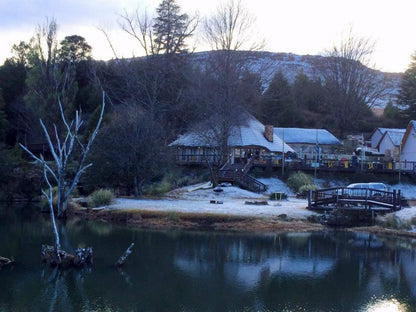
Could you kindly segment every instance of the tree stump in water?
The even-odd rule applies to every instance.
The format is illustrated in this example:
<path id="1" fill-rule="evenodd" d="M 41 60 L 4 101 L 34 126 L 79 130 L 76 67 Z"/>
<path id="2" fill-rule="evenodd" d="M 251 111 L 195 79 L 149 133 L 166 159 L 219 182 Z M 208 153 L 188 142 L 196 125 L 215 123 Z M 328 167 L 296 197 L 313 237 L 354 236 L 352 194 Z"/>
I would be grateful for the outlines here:
<path id="1" fill-rule="evenodd" d="M 41 256 L 42 262 L 44 262 L 51 266 L 64 266 L 69 265 L 72 261 L 74 257 L 74 256 L 62 250 L 57 250 L 57 248 L 53 246 L 47 245 L 42 245 Z"/>
<path id="2" fill-rule="evenodd" d="M 88 247 L 86 248 L 80 248 L 76 249 L 75 254 L 74 260 L 73 261 L 73 265 L 79 267 L 87 265 L 92 265 L 93 263 L 93 251 L 92 247 Z"/>
<path id="3" fill-rule="evenodd" d="M 14 262 L 14 260 L 12 259 L 7 258 L 3 257 L 0 256 L 0 268 L 6 265 L 13 264 Z"/>
<path id="4" fill-rule="evenodd" d="M 55 247 L 47 245 L 42 245 L 42 249 L 41 253 L 42 257 L 42 261 L 46 263 L 51 266 L 60 266 L 69 267 L 67 266 L 81 267 L 87 265 L 92 265 L 93 261 L 93 252 L 92 247 L 83 248 L 79 248 L 75 251 L 75 255 L 68 253 L 61 249 L 57 251 Z"/>

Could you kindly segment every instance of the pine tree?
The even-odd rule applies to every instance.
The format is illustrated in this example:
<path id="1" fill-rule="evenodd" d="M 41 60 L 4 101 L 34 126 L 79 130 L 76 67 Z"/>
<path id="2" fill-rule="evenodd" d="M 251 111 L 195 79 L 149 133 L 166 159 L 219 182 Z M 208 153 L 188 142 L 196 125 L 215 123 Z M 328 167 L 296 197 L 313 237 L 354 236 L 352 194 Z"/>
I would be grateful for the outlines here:
<path id="1" fill-rule="evenodd" d="M 327 113 L 327 108 L 325 105 L 324 96 L 324 91 L 321 82 L 318 80 L 312 80 L 301 70 L 296 76 L 292 87 L 295 115 L 294 117 L 296 126 L 303 127 L 315 127 L 320 128 L 326 125 L 325 121 Z"/>
<path id="2" fill-rule="evenodd" d="M 402 78 L 399 91 L 398 98 L 398 102 L 404 109 L 403 113 L 405 118 L 411 120 L 416 119 L 416 51 L 412 56 L 412 60 L 408 68 L 405 72 Z"/>
<path id="3" fill-rule="evenodd" d="M 278 71 L 274 76 L 267 90 L 265 91 L 263 99 L 261 103 L 261 113 L 263 122 L 267 124 L 287 126 L 295 126 L 294 121 L 293 123 L 294 117 L 298 112 L 294 109 L 291 85 L 281 71 Z"/>
<path id="4" fill-rule="evenodd" d="M 390 101 L 389 101 L 385 108 L 384 109 L 383 118 L 384 116 L 384 121 L 386 126 L 391 127 L 399 128 L 403 126 L 403 124 L 407 124 L 407 120 L 403 120 L 403 115 L 401 110 Z"/>
<path id="5" fill-rule="evenodd" d="M 156 9 L 157 15 L 153 28 L 155 36 L 154 43 L 155 41 L 155 49 L 157 53 L 173 54 L 175 53 L 186 52 L 186 47 L 185 40 L 191 36 L 196 26 L 187 14 L 181 14 L 180 7 L 176 2 L 176 0 L 163 0 Z"/>

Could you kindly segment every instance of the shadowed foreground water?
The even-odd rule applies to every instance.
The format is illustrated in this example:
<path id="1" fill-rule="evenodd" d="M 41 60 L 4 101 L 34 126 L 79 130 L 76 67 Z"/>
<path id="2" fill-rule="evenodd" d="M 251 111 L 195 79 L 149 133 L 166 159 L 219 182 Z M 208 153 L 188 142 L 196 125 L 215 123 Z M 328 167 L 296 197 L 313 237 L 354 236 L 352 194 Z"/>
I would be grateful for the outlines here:
<path id="1" fill-rule="evenodd" d="M 53 238 L 48 216 L 35 213 L 31 207 L 11 207 L 1 206 L 0 211 L 0 256 L 15 257 L 17 264 L 12 267 L 6 267 L 0 270 L 0 311 L 416 311 L 416 261 L 414 249 L 416 244 L 415 240 L 378 237 L 374 235 L 339 232 L 317 233 L 292 233 L 260 236 L 207 232 L 157 232 L 129 229 L 101 222 L 68 221 L 60 227 L 63 248 L 71 252 L 75 247 L 91 245 L 94 249 L 94 266 L 89 269 L 76 269 L 57 271 L 44 266 L 40 261 L 40 243 L 52 243 Z M 111 266 L 131 242 L 135 243 L 133 252 L 122 271 Z"/>

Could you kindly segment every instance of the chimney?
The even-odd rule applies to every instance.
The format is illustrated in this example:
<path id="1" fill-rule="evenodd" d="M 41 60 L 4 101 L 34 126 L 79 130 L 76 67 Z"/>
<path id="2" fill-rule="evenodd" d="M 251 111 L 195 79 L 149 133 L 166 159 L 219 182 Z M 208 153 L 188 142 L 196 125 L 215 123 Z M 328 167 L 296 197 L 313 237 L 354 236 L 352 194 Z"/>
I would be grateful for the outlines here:
<path id="1" fill-rule="evenodd" d="M 267 141 L 272 142 L 273 142 L 273 139 L 274 129 L 273 125 L 265 125 L 264 129 L 264 133 L 263 133 L 265 138 L 266 138 Z"/>

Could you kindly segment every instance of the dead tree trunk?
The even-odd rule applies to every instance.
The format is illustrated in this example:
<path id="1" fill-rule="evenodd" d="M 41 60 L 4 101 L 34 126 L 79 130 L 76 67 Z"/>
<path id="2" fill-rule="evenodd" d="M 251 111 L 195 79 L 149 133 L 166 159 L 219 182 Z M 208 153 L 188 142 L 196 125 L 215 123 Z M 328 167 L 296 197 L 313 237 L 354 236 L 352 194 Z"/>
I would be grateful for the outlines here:
<path id="1" fill-rule="evenodd" d="M 126 261 L 128 256 L 132 253 L 132 248 L 134 245 L 134 243 L 131 243 L 131 244 L 121 256 L 115 264 L 116 267 L 120 267 L 124 265 Z"/>
<path id="2" fill-rule="evenodd" d="M 52 176 L 58 187 L 58 218 L 66 217 L 66 212 L 68 199 L 78 183 L 81 175 L 91 164 L 84 165 L 89 150 L 97 134 L 103 118 L 105 103 L 105 94 L 103 91 L 103 101 L 100 116 L 96 126 L 86 145 L 81 143 L 80 134 L 80 130 L 83 123 L 80 112 L 76 110 L 74 119 L 69 124 L 65 116 L 61 102 L 58 100 L 62 121 L 67 133 L 59 133 L 56 124 L 54 124 L 54 131 L 51 136 L 42 120 L 39 120 L 49 145 L 50 150 L 54 159 L 56 169 L 49 165 L 45 160 L 42 154 L 38 157 L 22 144 L 19 145 L 34 158 L 38 162 L 43 166 L 45 180 L 49 188 L 48 192 L 43 190 L 41 191 L 48 201 L 50 209 L 51 221 L 55 238 L 55 242 L 54 247 L 42 245 L 42 260 L 53 266 L 60 266 L 67 263 L 72 265 L 79 266 L 92 263 L 92 248 L 77 250 L 76 256 L 61 250 L 59 234 L 56 224 L 53 201 L 52 185 L 48 177 Z M 71 180 L 66 179 L 69 163 L 74 160 L 72 153 L 77 145 L 81 152 L 77 158 L 78 164 L 75 175 Z M 53 142 L 51 137 L 55 137 Z"/>
<path id="3" fill-rule="evenodd" d="M 52 190 L 53 188 L 49 180 L 48 176 L 48 172 L 46 167 L 45 164 L 43 168 L 44 172 L 44 178 L 49 187 L 48 194 L 46 191 L 42 190 L 43 195 L 44 195 L 48 202 L 50 210 L 50 214 L 51 220 L 52 225 L 55 238 L 55 242 L 53 255 L 53 260 L 52 262 L 57 264 L 58 266 L 61 262 L 60 245 L 60 240 L 59 233 L 57 227 L 55 218 L 55 214 L 53 204 L 53 194 Z M 42 249 L 42 253 L 43 255 L 43 251 Z"/>
<path id="4" fill-rule="evenodd" d="M 55 246 L 42 245 L 41 260 L 51 266 L 67 267 L 71 266 L 76 267 L 82 267 L 94 264 L 93 263 L 93 251 L 92 247 L 82 248 L 78 248 L 75 252 L 75 254 L 71 254 L 61 249 L 57 253 Z"/>
<path id="5" fill-rule="evenodd" d="M 46 138 L 55 163 L 56 169 L 53 169 L 43 158 L 43 156 L 36 156 L 22 144 L 18 144 L 38 162 L 44 166 L 55 181 L 58 187 L 58 218 L 65 217 L 66 213 L 68 199 L 78 183 L 81 175 L 87 168 L 93 165 L 91 164 L 84 165 L 88 153 L 97 134 L 103 118 L 105 103 L 105 94 L 103 91 L 103 100 L 99 119 L 96 126 L 87 143 L 82 143 L 80 139 L 80 131 L 83 124 L 80 111 L 76 111 L 74 120 L 68 122 L 64 114 L 64 110 L 60 101 L 58 101 L 62 121 L 66 129 L 66 133 L 59 133 L 56 124 L 54 124 L 54 131 L 51 136 L 42 120 L 40 122 Z M 76 157 L 78 163 L 74 177 L 70 180 L 66 179 L 67 175 L 68 165 L 74 158 L 72 154 L 76 146 L 78 146 L 81 154 Z"/>

